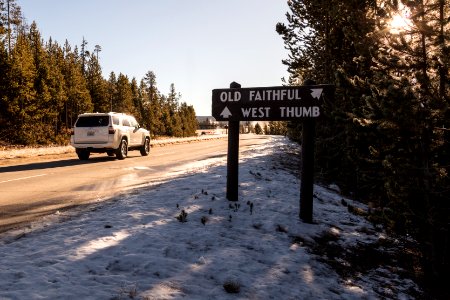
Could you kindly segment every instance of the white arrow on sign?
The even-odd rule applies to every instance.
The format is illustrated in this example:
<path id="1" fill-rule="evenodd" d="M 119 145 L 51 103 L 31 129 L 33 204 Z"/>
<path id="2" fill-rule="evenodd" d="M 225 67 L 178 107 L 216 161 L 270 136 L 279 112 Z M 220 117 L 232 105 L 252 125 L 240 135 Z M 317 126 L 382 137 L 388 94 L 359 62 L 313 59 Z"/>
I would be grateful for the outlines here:
<path id="1" fill-rule="evenodd" d="M 312 94 L 311 92 L 312 97 L 318 100 L 321 96 L 323 89 L 319 88 L 321 89 L 312 89 Z"/>
<path id="2" fill-rule="evenodd" d="M 229 107 L 225 107 L 223 111 L 222 111 L 220 115 L 224 118 L 230 118 L 228 117 L 232 115 L 229 109 L 227 108 Z"/>

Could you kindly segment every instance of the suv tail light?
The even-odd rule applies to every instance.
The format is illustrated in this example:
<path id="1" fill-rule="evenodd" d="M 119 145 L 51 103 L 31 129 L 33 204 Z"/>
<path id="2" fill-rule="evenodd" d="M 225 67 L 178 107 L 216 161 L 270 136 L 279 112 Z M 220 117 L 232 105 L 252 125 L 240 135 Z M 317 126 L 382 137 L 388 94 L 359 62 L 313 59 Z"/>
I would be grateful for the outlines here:
<path id="1" fill-rule="evenodd" d="M 112 127 L 108 127 L 108 134 L 114 134 L 115 133 L 115 129 Z"/>
<path id="2" fill-rule="evenodd" d="M 71 128 L 70 133 L 72 135 L 74 135 L 74 128 Z"/>

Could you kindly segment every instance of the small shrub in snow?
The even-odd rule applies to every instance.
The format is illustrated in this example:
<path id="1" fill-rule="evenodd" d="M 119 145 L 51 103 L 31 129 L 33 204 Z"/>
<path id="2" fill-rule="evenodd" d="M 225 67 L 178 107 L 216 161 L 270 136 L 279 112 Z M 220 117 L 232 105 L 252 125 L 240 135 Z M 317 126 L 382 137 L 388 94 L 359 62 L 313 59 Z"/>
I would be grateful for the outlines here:
<path id="1" fill-rule="evenodd" d="M 276 226 L 276 230 L 277 232 L 286 233 L 288 232 L 287 228 L 285 226 L 278 224 Z"/>
<path id="2" fill-rule="evenodd" d="M 111 298 L 113 299 L 118 299 L 116 300 L 123 299 L 136 299 L 136 298 L 138 295 L 138 291 L 136 285 L 132 284 L 134 285 L 126 286 L 122 286 L 119 290 L 119 295 L 116 297 Z"/>
<path id="3" fill-rule="evenodd" d="M 240 207 L 240 204 L 238 203 L 231 204 L 230 202 L 229 207 L 229 208 L 233 210 L 235 212 L 237 212 Z"/>
<path id="4" fill-rule="evenodd" d="M 254 225 L 253 223 L 253 228 L 257 229 L 257 230 L 261 229 L 262 225 L 261 223 L 255 223 Z"/>
<path id="5" fill-rule="evenodd" d="M 340 187 L 336 184 L 330 184 L 329 186 L 328 184 L 328 189 L 329 189 L 339 194 L 341 193 L 341 191 Z"/>
<path id="6" fill-rule="evenodd" d="M 227 293 L 239 293 L 240 291 L 240 284 L 237 282 L 233 280 L 227 280 L 223 285 L 224 288 Z"/>
<path id="7" fill-rule="evenodd" d="M 183 222 L 181 223 L 187 222 L 187 215 L 188 215 L 185 211 L 184 209 L 183 209 L 180 214 L 176 217 L 178 221 Z"/>
<path id="8" fill-rule="evenodd" d="M 349 204 L 347 207 L 349 212 L 355 215 L 362 216 L 364 216 L 363 217 L 368 215 L 367 211 L 366 211 L 363 209 Z"/>
<path id="9" fill-rule="evenodd" d="M 250 213 L 252 216 L 253 210 L 253 206 L 254 206 L 253 202 L 249 201 L 247 201 L 247 205 L 248 205 L 250 209 Z"/>
<path id="10" fill-rule="evenodd" d="M 250 170 L 249 173 L 253 175 L 253 177 L 254 175 L 256 179 L 262 179 L 262 175 L 258 172 L 254 172 Z"/>

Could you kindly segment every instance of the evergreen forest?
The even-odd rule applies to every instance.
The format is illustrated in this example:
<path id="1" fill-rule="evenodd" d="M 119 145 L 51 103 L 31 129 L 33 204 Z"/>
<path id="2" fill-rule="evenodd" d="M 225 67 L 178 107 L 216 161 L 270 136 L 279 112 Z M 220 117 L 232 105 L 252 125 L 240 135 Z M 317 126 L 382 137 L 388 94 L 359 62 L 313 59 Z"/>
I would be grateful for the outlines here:
<path id="1" fill-rule="evenodd" d="M 444 0 L 288 0 L 287 21 L 276 24 L 276 30 L 282 38 L 289 55 L 283 62 L 288 68 L 289 76 L 287 84 L 300 85 L 310 79 L 318 84 L 335 84 L 334 98 L 325 99 L 323 119 L 316 123 L 316 143 L 315 158 L 316 180 L 337 184 L 344 193 L 368 202 L 372 208 L 369 218 L 375 223 L 384 223 L 393 235 L 416 238 L 418 247 L 405 247 L 404 256 L 410 258 L 417 279 L 422 282 L 435 297 L 448 299 L 449 244 L 450 170 L 450 79 L 449 75 L 450 57 L 450 1 Z M 288 125 L 288 136 L 301 141 L 301 122 Z"/>
<path id="2" fill-rule="evenodd" d="M 103 78 L 99 57 L 102 50 L 100 44 L 90 48 L 87 41 L 83 38 L 80 45 L 72 46 L 67 40 L 61 45 L 51 39 L 44 41 L 35 22 L 30 25 L 27 24 L 19 6 L 15 0 L 0 0 L 0 142 L 6 144 L 33 145 L 62 144 L 68 143 L 71 128 L 76 120 L 78 114 L 88 112 L 107 112 L 112 111 L 128 113 L 134 115 L 140 124 L 151 131 L 152 136 L 173 136 L 178 137 L 195 135 L 197 124 L 194 108 L 181 101 L 173 83 L 168 94 L 164 95 L 158 90 L 155 73 L 149 70 L 142 80 L 131 79 L 125 74 L 111 72 L 108 79 Z"/>

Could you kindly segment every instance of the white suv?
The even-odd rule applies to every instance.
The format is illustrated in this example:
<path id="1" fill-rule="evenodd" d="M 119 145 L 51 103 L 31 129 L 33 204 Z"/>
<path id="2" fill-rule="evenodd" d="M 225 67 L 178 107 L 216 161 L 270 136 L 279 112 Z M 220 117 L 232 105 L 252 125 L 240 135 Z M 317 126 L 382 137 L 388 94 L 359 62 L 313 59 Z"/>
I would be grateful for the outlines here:
<path id="1" fill-rule="evenodd" d="M 111 113 L 88 113 L 80 114 L 72 130 L 71 139 L 71 145 L 75 148 L 79 159 L 84 160 L 89 159 L 90 153 L 106 153 L 110 156 L 115 156 L 119 159 L 126 159 L 129 150 L 140 150 L 141 155 L 146 156 L 150 153 L 150 132 L 140 127 L 138 123 L 134 117 L 126 114 L 110 112 Z"/>

